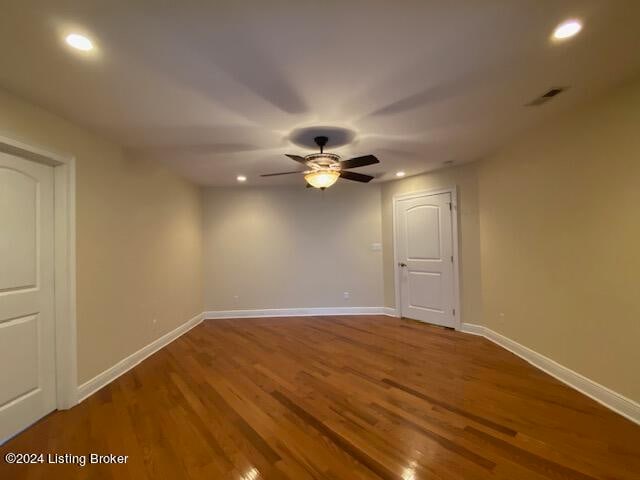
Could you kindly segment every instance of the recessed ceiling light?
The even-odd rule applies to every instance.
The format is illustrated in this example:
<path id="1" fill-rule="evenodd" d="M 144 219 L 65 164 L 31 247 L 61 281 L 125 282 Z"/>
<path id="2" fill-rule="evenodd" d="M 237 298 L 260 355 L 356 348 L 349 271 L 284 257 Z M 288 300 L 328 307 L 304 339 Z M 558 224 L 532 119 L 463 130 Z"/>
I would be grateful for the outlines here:
<path id="1" fill-rule="evenodd" d="M 578 20 L 572 19 L 574 20 L 568 20 L 562 23 L 554 29 L 553 38 L 557 40 L 562 40 L 570 38 L 574 36 L 580 32 L 582 28 L 582 23 Z"/>
<path id="2" fill-rule="evenodd" d="M 399 171 L 395 173 L 396 177 L 403 177 L 407 174 L 403 171 Z"/>
<path id="3" fill-rule="evenodd" d="M 240 182 L 245 182 L 247 179 L 247 177 L 243 175 L 238 175 L 237 177 L 237 181 Z"/>
<path id="4" fill-rule="evenodd" d="M 84 51 L 88 51 L 93 49 L 93 45 L 90 39 L 85 36 L 73 33 L 66 36 L 65 40 L 67 44 L 76 49 Z"/>

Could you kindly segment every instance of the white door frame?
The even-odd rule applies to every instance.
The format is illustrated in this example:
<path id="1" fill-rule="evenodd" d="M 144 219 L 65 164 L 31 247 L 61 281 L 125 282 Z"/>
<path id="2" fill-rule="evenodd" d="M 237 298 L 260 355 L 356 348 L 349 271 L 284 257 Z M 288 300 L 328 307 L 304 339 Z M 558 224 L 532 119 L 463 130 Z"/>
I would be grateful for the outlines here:
<path id="1" fill-rule="evenodd" d="M 393 235 L 394 271 L 395 295 L 395 307 L 397 316 L 402 317 L 400 270 L 397 247 L 397 229 L 396 206 L 399 201 L 421 197 L 445 193 L 450 193 L 452 206 L 452 220 L 453 254 L 454 259 L 453 266 L 455 323 L 456 325 L 455 329 L 460 331 L 462 323 L 462 314 L 460 305 L 459 264 L 458 227 L 458 212 L 457 189 L 456 185 L 451 187 L 430 189 L 407 193 L 394 195 L 392 199 Z"/>
<path id="2" fill-rule="evenodd" d="M 56 379 L 56 409 L 67 409 L 77 404 L 77 363 L 76 308 L 75 191 L 75 160 L 74 156 L 55 153 L 42 148 L 0 135 L 0 152 L 11 154 L 25 159 L 54 167 L 54 307 Z"/>

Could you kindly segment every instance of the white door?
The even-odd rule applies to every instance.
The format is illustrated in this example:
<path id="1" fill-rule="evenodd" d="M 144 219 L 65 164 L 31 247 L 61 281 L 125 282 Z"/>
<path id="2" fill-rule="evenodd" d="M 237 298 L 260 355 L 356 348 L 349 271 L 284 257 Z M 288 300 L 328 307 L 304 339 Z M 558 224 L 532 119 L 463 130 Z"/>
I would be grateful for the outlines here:
<path id="1" fill-rule="evenodd" d="M 55 409 L 55 367 L 53 299 L 54 266 L 53 209 L 53 168 L 0 152 L 0 443 L 12 436 Z"/>
<path id="2" fill-rule="evenodd" d="M 447 192 L 398 200 L 395 208 L 397 269 L 400 286 L 400 297 L 401 316 L 448 327 L 455 327 L 457 323 L 454 314 L 454 281 L 453 236 L 452 221 L 453 215 L 451 193 Z"/>

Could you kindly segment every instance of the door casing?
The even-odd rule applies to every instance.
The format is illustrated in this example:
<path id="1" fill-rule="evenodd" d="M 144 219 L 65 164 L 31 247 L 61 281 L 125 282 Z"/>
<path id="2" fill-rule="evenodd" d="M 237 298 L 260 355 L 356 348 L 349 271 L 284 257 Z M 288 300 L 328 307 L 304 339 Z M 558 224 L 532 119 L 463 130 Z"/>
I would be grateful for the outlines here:
<path id="1" fill-rule="evenodd" d="M 56 409 L 68 409 L 77 404 L 77 344 L 76 321 L 76 268 L 75 195 L 75 158 L 71 155 L 61 154 L 12 138 L 0 135 L 0 151 L 32 161 L 54 167 L 54 302 L 56 399 Z"/>
<path id="2" fill-rule="evenodd" d="M 442 188 L 432 189 L 394 195 L 392 199 L 393 235 L 394 271 L 395 299 L 395 308 L 397 316 L 402 317 L 401 290 L 401 271 L 398 265 L 397 232 L 397 226 L 396 209 L 398 201 L 446 193 L 450 193 L 452 205 L 451 213 L 452 217 L 453 265 L 453 281 L 455 317 L 455 329 L 460 331 L 462 323 L 462 314 L 460 306 L 459 265 L 458 226 L 458 211 L 457 190 L 456 186 Z"/>

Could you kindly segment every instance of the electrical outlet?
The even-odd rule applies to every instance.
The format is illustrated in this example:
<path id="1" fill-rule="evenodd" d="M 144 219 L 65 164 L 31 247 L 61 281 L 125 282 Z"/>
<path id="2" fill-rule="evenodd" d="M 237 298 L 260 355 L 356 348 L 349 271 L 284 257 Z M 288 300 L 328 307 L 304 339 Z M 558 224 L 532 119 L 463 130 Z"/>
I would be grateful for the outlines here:
<path id="1" fill-rule="evenodd" d="M 343 298 L 345 299 L 349 299 L 350 297 L 350 292 L 346 291 L 343 294 Z"/>

